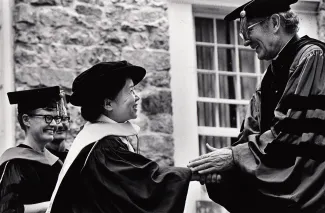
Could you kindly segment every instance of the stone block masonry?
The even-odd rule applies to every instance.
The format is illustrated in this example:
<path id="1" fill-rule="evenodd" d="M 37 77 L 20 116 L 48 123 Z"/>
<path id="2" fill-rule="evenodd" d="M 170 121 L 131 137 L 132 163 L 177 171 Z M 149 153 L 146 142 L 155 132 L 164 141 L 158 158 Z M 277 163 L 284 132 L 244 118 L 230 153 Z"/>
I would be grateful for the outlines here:
<path id="1" fill-rule="evenodd" d="M 127 60 L 134 64 L 145 67 L 147 71 L 147 78 L 138 85 L 139 94 L 142 99 L 139 116 L 134 122 L 141 126 L 140 145 L 141 153 L 163 165 L 174 165 L 173 157 L 174 147 L 172 135 L 173 131 L 170 82 L 170 64 L 168 38 L 167 0 L 15 0 L 14 14 L 15 46 L 14 53 L 16 90 L 58 85 L 62 87 L 70 94 L 73 79 L 81 72 L 101 61 Z M 69 106 L 72 118 L 71 131 L 66 142 L 70 145 L 84 122 L 80 115 L 79 108 Z M 21 141 L 24 135 L 17 124 L 16 141 Z"/>

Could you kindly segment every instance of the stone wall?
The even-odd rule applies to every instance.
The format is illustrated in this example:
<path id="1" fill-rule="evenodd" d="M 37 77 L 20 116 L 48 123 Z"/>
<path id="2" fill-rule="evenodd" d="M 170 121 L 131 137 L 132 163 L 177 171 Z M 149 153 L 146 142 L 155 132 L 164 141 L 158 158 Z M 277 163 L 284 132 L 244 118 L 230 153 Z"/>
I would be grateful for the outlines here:
<path id="1" fill-rule="evenodd" d="M 14 54 L 16 86 L 17 90 L 46 86 L 61 85 L 69 94 L 73 79 L 81 72 L 98 62 L 105 61 L 126 60 L 136 65 L 145 67 L 147 71 L 147 76 L 137 89 L 142 100 L 139 116 L 135 122 L 141 126 L 142 131 L 140 135 L 140 152 L 162 164 L 173 165 L 173 157 L 174 147 L 172 135 L 173 130 L 171 101 L 170 78 L 169 72 L 170 66 L 168 38 L 167 0 L 15 0 L 14 16 L 15 44 Z M 79 108 L 70 106 L 73 121 L 67 142 L 70 144 L 84 122 L 80 116 Z M 18 130 L 16 138 L 19 142 L 23 137 L 23 132 Z"/>
<path id="2" fill-rule="evenodd" d="M 325 0 L 322 0 L 319 7 L 319 13 L 317 18 L 318 24 L 317 22 L 318 29 L 318 33 L 319 39 L 323 41 L 324 43 L 325 41 Z"/>

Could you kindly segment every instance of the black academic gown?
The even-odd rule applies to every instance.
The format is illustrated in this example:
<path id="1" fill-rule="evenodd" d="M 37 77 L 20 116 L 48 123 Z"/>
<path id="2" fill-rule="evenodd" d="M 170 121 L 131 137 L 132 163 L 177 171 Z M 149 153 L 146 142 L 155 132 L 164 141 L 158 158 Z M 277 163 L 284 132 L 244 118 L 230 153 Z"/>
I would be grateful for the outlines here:
<path id="1" fill-rule="evenodd" d="M 189 183 L 191 176 L 191 171 L 187 168 L 180 168 L 174 167 L 162 168 L 155 162 L 150 160 L 139 154 L 129 151 L 127 146 L 123 143 L 119 137 L 111 135 L 103 138 L 95 143 L 91 143 L 84 147 L 77 156 L 67 171 L 58 187 L 58 191 L 52 199 L 53 201 L 50 212 L 55 213 L 129 213 L 183 213 Z M 72 147 L 69 152 L 65 165 L 70 161 L 69 154 L 74 152 L 74 148 Z M 78 146 L 78 141 L 75 140 L 72 146 Z M 87 126 L 81 130 L 87 132 Z"/>
<path id="2" fill-rule="evenodd" d="M 0 173 L 2 175 L 0 181 L 0 213 L 21 213 L 25 211 L 23 205 L 32 204 L 49 201 L 55 186 L 62 164 L 55 155 L 50 161 L 43 156 L 38 154 L 29 147 L 25 145 L 20 145 L 10 150 L 10 154 L 4 153 L 1 158 Z"/>
<path id="3" fill-rule="evenodd" d="M 251 99 L 238 141 L 231 147 L 233 151 L 235 166 L 233 170 L 221 174 L 223 178 L 221 184 L 208 184 L 207 189 L 210 198 L 225 207 L 232 213 L 255 213 L 259 212 L 270 213 L 307 212 L 305 213 L 325 212 L 325 103 L 325 75 L 324 44 L 316 40 L 311 39 L 306 36 L 300 39 L 294 37 L 283 50 L 278 57 L 268 68 L 260 86 Z"/>

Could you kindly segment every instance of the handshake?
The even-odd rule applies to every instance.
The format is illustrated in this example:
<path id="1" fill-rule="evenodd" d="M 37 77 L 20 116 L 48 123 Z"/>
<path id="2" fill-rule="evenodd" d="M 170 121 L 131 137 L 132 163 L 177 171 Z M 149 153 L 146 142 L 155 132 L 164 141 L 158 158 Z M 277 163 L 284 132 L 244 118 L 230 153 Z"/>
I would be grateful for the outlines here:
<path id="1" fill-rule="evenodd" d="M 206 143 L 207 148 L 210 152 L 202 155 L 195 159 L 190 161 L 187 167 L 191 169 L 192 175 L 191 181 L 200 181 L 201 185 L 208 183 L 220 183 L 221 179 L 220 173 L 231 169 L 234 165 L 233 154 L 231 148 L 227 147 L 219 149 L 213 147 Z"/>

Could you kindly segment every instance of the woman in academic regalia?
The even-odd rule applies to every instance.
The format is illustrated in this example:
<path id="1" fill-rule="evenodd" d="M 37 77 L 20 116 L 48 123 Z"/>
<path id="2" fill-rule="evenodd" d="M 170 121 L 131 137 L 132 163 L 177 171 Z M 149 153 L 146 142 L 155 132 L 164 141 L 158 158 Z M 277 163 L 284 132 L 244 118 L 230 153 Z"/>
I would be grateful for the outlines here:
<path id="1" fill-rule="evenodd" d="M 60 96 L 60 87 L 49 87 L 44 88 L 14 92 L 8 93 L 10 104 L 18 104 L 18 120 L 22 129 L 25 131 L 25 139 L 22 144 L 9 149 L 4 152 L 0 159 L 0 213 L 14 212 L 16 213 L 29 212 L 45 212 L 47 208 L 60 171 L 62 167 L 62 162 L 45 148 L 46 143 L 52 141 L 58 125 L 61 121 L 58 109 L 62 103 Z"/>
<path id="2" fill-rule="evenodd" d="M 73 142 L 59 177 L 58 183 L 51 199 L 50 207 L 47 212 L 58 213 L 152 213 L 179 213 L 183 212 L 189 181 L 194 178 L 190 169 L 186 168 L 169 167 L 165 168 L 159 167 L 157 163 L 139 154 L 138 149 L 133 147 L 128 140 L 128 137 L 137 136 L 139 127 L 130 123 L 129 120 L 137 118 L 139 98 L 133 87 L 144 78 L 146 71 L 141 67 L 135 66 L 125 61 L 105 62 L 97 64 L 79 75 L 74 81 L 72 87 L 73 93 L 69 102 L 77 106 L 81 106 L 81 113 L 84 119 L 88 121 Z"/>

